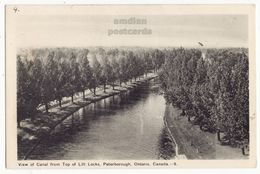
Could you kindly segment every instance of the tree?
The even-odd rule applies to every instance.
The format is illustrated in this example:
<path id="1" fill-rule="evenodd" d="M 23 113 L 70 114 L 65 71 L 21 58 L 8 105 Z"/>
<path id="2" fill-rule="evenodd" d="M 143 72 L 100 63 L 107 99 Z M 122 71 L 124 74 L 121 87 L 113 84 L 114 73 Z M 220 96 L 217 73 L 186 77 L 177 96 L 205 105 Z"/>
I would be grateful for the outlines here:
<path id="1" fill-rule="evenodd" d="M 115 58 L 113 57 L 111 61 L 112 72 L 111 75 L 111 80 L 113 89 L 114 91 L 115 82 L 118 78 L 119 80 L 120 74 L 120 68 L 119 64 Z"/>
<path id="2" fill-rule="evenodd" d="M 136 77 L 139 77 L 139 80 L 141 76 L 144 75 L 145 71 L 144 64 L 145 64 L 143 59 L 141 58 L 143 57 L 138 57 L 140 58 L 137 58 L 136 64 L 136 68 L 137 72 L 136 73 Z"/>
<path id="3" fill-rule="evenodd" d="M 132 80 L 135 76 L 136 71 L 135 73 L 136 57 L 134 55 L 133 51 L 128 51 L 126 57 L 126 61 L 127 69 L 123 70 L 126 71 L 125 75 L 126 79 L 132 81 Z"/>
<path id="4" fill-rule="evenodd" d="M 148 72 L 151 70 L 153 65 L 152 64 L 152 60 L 151 60 L 149 52 L 145 52 L 143 56 L 144 56 L 144 73 L 147 77 Z"/>
<path id="5" fill-rule="evenodd" d="M 102 65 L 100 66 L 102 66 L 101 77 L 101 82 L 103 85 L 104 92 L 106 92 L 106 84 L 109 82 L 111 82 L 112 68 L 109 61 L 107 57 L 103 57 L 102 62 L 101 60 Z"/>
<path id="6" fill-rule="evenodd" d="M 200 125 L 200 129 L 212 132 L 219 130 L 225 134 L 225 141 L 232 145 L 240 144 L 244 142 L 248 143 L 249 135 L 249 109 L 248 74 L 248 58 L 246 50 L 228 49 L 208 49 L 206 55 L 203 59 L 199 50 L 179 48 L 164 52 L 165 58 L 165 62 L 162 66 L 159 76 L 162 88 L 165 92 L 165 98 L 168 103 L 171 103 L 183 110 L 182 116 L 183 115 L 187 116 L 189 121 L 194 116 L 192 123 Z M 153 54 L 153 62 L 157 61 L 156 57 L 160 57 L 161 54 L 156 50 Z M 220 140 L 219 133 L 218 136 Z"/>
<path id="7" fill-rule="evenodd" d="M 30 75 L 30 80 L 31 84 L 29 89 L 27 90 L 30 90 L 31 95 L 30 100 L 31 98 L 31 103 L 29 104 L 30 106 L 33 110 L 33 112 L 35 112 L 37 107 L 41 104 L 41 96 L 40 91 L 39 93 L 42 84 L 44 72 L 43 71 L 44 69 L 42 61 L 40 58 L 36 58 L 33 60 L 33 64 L 30 70 L 28 71 Z M 34 119 L 33 115 L 32 118 Z M 29 98 L 28 100 L 30 101 Z"/>
<path id="8" fill-rule="evenodd" d="M 154 72 L 157 72 L 158 70 L 164 62 L 165 57 L 163 52 L 161 50 L 157 49 L 155 49 L 152 53 L 152 60 L 153 64 Z"/>
<path id="9" fill-rule="evenodd" d="M 20 56 L 17 56 L 17 123 L 19 128 L 20 126 L 20 121 L 25 118 L 29 117 L 31 113 L 31 109 L 29 109 L 27 108 L 28 104 L 27 102 L 28 102 L 27 98 L 30 97 L 30 91 L 28 91 L 28 87 L 30 82 L 30 78 L 28 72 L 28 68 L 24 62 L 22 61 Z"/>
<path id="10" fill-rule="evenodd" d="M 48 56 L 43 68 L 43 77 L 40 89 L 41 99 L 42 102 L 45 106 L 46 112 L 48 112 L 49 106 L 49 102 L 53 100 L 54 100 L 55 96 L 56 87 L 58 66 L 54 59 L 54 52 L 49 52 Z"/>
<path id="11" fill-rule="evenodd" d="M 93 74 L 90 86 L 94 89 L 93 93 L 94 93 L 95 96 L 96 94 L 96 87 L 100 84 L 101 78 L 102 68 L 99 62 L 96 57 L 96 56 L 93 57 L 92 70 Z"/>
<path id="12" fill-rule="evenodd" d="M 57 89 L 55 94 L 55 98 L 59 101 L 59 106 L 62 107 L 62 103 L 61 102 L 63 97 L 68 95 L 70 89 L 69 88 L 69 82 L 68 78 L 70 73 L 69 65 L 68 62 L 62 59 L 61 58 L 58 62 L 58 72 Z"/>
<path id="13" fill-rule="evenodd" d="M 81 78 L 79 79 L 81 79 L 80 83 L 81 81 L 81 86 L 80 88 L 83 94 L 83 99 L 85 99 L 85 89 L 89 88 L 91 79 L 92 77 L 92 70 L 89 64 L 88 57 L 87 58 L 88 52 L 88 50 L 84 50 L 81 56 L 80 57 L 80 62 L 79 66 Z"/>
<path id="14" fill-rule="evenodd" d="M 79 63 L 77 61 L 76 56 L 72 51 L 71 53 L 69 63 L 70 68 L 69 81 L 69 93 L 71 97 L 71 101 L 74 102 L 74 93 L 78 92 L 82 90 L 81 83 L 81 77 L 79 67 Z"/>
<path id="15" fill-rule="evenodd" d="M 128 79 L 128 77 L 127 73 L 128 73 L 127 69 L 127 65 L 126 58 L 122 56 L 122 57 L 119 58 L 119 83 L 121 87 L 121 83 L 124 82 L 126 83 Z"/>

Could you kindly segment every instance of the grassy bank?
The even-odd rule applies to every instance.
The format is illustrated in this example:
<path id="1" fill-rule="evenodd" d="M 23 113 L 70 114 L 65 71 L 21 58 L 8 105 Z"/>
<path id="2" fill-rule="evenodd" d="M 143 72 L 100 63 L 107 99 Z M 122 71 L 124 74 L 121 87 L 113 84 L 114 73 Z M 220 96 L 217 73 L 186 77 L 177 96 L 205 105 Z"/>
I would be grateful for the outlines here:
<path id="1" fill-rule="evenodd" d="M 181 116 L 181 111 L 167 104 L 165 114 L 165 120 L 169 129 L 170 133 L 174 138 L 178 147 L 178 155 L 185 155 L 189 159 L 248 159 L 248 156 L 243 155 L 240 148 L 234 148 L 229 146 L 225 146 L 221 145 L 217 138 L 217 134 L 201 131 L 198 125 L 194 125 L 189 122 L 186 117 Z"/>
<path id="2" fill-rule="evenodd" d="M 122 84 L 122 86 L 115 86 L 113 90 L 112 86 L 108 85 L 105 91 L 101 88 L 97 89 L 95 97 L 90 91 L 85 96 L 85 100 L 80 94 L 75 96 L 73 104 L 71 101 L 64 100 L 61 108 L 54 103 L 50 108 L 48 113 L 40 109 L 37 114 L 34 115 L 33 119 L 26 119 L 21 121 L 20 125 L 17 129 L 18 149 L 18 156 L 21 158 L 26 158 L 40 143 L 42 139 L 50 134 L 55 128 L 59 124 L 68 117 L 81 108 L 90 104 L 111 96 L 126 92 L 135 88 L 149 80 L 150 80 L 157 76 L 150 74 L 150 75 L 139 80 L 126 83 L 128 84 Z"/>

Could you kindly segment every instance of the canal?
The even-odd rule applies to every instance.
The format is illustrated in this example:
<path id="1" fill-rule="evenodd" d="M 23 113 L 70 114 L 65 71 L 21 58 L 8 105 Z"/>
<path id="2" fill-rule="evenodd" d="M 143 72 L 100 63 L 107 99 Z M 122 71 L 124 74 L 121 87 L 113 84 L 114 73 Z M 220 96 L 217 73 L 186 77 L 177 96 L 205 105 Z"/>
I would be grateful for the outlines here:
<path id="1" fill-rule="evenodd" d="M 133 91 L 110 97 L 89 105 L 81 109 L 66 119 L 53 131 L 51 135 L 45 138 L 41 143 L 33 152 L 28 159 L 55 160 L 101 160 L 112 159 L 116 160 L 129 159 L 145 159 L 149 160 L 156 159 L 169 159 L 174 156 L 174 152 L 172 144 L 165 128 L 163 120 L 166 104 L 163 96 L 159 94 L 155 82 L 150 82 L 139 87 Z"/>

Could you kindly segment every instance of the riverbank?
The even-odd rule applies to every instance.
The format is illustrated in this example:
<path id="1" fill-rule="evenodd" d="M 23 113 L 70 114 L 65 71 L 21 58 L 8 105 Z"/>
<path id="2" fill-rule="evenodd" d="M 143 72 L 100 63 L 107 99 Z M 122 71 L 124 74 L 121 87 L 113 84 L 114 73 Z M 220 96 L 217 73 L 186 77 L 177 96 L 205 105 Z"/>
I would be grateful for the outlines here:
<path id="1" fill-rule="evenodd" d="M 201 131 L 199 126 L 191 124 L 186 117 L 181 116 L 181 111 L 176 108 L 172 107 L 171 105 L 167 105 L 165 112 L 165 120 L 169 129 L 170 133 L 174 138 L 178 147 L 178 155 L 185 155 L 187 159 L 248 159 L 248 156 L 243 155 L 241 149 L 228 146 L 224 146 L 220 144 L 220 143 L 217 139 L 217 134 L 213 134 L 208 132 Z"/>
<path id="2" fill-rule="evenodd" d="M 85 99 L 80 95 L 74 98 L 74 102 L 68 102 L 64 103 L 62 107 L 57 106 L 53 106 L 49 109 L 49 113 L 43 112 L 45 111 L 40 111 L 34 116 L 34 120 L 28 119 L 22 120 L 20 125 L 21 127 L 17 129 L 18 141 L 19 141 L 18 146 L 18 151 L 20 157 L 25 157 L 40 143 L 41 139 L 45 137 L 58 125 L 69 116 L 81 108 L 90 104 L 111 96 L 126 92 L 132 90 L 141 85 L 147 81 L 152 79 L 156 77 L 156 75 L 151 74 L 146 77 L 139 79 L 141 80 L 133 81 L 132 83 L 128 82 L 127 84 L 122 84 L 122 86 L 115 86 L 114 90 L 112 87 L 108 85 L 105 93 L 102 88 L 96 91 L 96 97 L 91 93 L 85 94 Z M 19 149 L 19 147 L 23 147 L 24 149 Z M 26 146 L 23 145 L 26 144 Z"/>

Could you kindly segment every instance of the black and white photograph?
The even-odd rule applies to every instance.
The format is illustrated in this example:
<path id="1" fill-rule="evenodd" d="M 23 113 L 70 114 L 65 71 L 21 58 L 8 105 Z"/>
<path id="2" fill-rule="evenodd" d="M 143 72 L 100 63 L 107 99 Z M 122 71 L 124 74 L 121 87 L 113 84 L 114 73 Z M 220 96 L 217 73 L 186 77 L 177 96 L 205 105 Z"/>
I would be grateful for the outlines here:
<path id="1" fill-rule="evenodd" d="M 251 37 L 252 26 L 253 6 L 248 5 L 234 6 L 223 5 L 206 7 L 202 6 L 139 5 L 133 6 L 122 5 L 116 6 L 109 5 L 93 6 L 84 5 L 80 6 L 60 5 L 54 6 L 6 5 L 6 24 L 7 62 L 6 66 L 7 76 L 7 102 L 7 141 L 13 142 L 7 145 L 7 159 L 9 154 L 15 162 L 14 166 L 21 167 L 31 161 L 37 160 L 37 163 L 28 164 L 32 167 L 67 167 L 63 161 L 81 161 L 76 167 L 173 167 L 178 166 L 178 161 L 209 161 L 218 160 L 223 162 L 235 160 L 238 167 L 240 162 L 252 166 L 255 161 L 255 131 L 254 118 L 255 114 L 254 87 L 254 73 L 249 69 L 255 58 L 251 51 L 254 47 Z M 68 163 L 68 167 L 74 164 Z"/>

